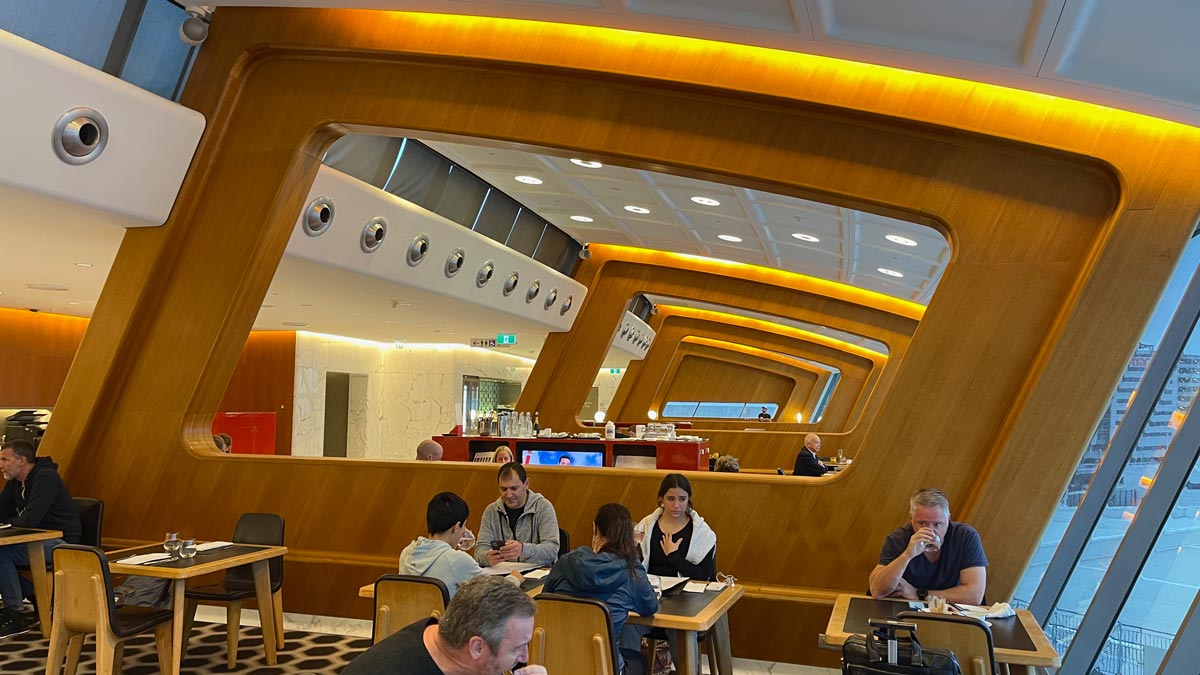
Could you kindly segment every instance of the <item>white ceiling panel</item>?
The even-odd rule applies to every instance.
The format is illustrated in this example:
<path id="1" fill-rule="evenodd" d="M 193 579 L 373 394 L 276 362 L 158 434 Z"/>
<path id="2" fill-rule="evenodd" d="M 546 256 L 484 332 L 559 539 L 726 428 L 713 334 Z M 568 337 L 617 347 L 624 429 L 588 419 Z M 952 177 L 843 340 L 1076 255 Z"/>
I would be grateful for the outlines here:
<path id="1" fill-rule="evenodd" d="M 787 0 L 741 0 L 735 3 L 724 0 L 624 0 L 624 4 L 631 12 L 692 21 L 697 20 L 760 30 L 794 32 L 806 27 L 807 21 L 798 21 L 791 5 Z M 799 2 L 799 12 L 804 13 L 803 2 Z"/>
<path id="2" fill-rule="evenodd" d="M 1059 29 L 1064 39 L 1057 39 L 1047 56 L 1043 75 L 1090 83 L 1117 90 L 1135 90 L 1155 96 L 1200 105 L 1200 79 L 1195 71 L 1200 59 L 1200 3 L 1184 0 L 1068 0 Z"/>
<path id="3" fill-rule="evenodd" d="M 1062 4 L 1062 0 L 909 0 L 813 0 L 808 6 L 817 8 L 819 19 L 815 25 L 823 31 L 822 37 L 925 53 L 986 64 L 1022 69 L 1031 64 L 1036 67 L 1051 36 Z"/>

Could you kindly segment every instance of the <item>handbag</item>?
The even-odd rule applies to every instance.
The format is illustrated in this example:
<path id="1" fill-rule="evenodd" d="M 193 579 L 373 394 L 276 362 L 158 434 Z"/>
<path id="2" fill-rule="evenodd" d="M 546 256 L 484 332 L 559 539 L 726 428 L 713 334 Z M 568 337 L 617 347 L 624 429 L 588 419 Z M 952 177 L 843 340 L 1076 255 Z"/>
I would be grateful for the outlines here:
<path id="1" fill-rule="evenodd" d="M 952 650 L 923 649 L 917 637 L 915 624 L 888 619 L 870 619 L 870 635 L 853 635 L 843 644 L 842 675 L 962 675 L 961 667 Z"/>

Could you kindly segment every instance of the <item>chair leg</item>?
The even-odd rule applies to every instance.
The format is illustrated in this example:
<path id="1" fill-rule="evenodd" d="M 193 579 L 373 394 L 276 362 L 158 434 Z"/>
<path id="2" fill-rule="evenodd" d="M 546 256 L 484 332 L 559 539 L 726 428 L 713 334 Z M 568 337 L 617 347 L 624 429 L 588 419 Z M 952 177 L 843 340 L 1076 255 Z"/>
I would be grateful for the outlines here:
<path id="1" fill-rule="evenodd" d="M 69 649 L 68 645 L 73 638 L 69 635 L 64 627 L 60 625 L 56 625 L 52 628 L 47 659 L 47 664 L 46 675 L 59 675 L 62 667 L 64 658 L 67 656 Z"/>
<path id="2" fill-rule="evenodd" d="M 122 672 L 123 642 L 106 627 L 102 627 L 96 634 L 96 675 L 118 675 Z"/>
<path id="3" fill-rule="evenodd" d="M 227 666 L 230 671 L 237 667 L 237 653 L 240 636 L 240 628 L 241 610 L 242 606 L 240 601 L 232 601 L 227 604 L 227 628 L 226 632 L 227 642 Z"/>
<path id="4" fill-rule="evenodd" d="M 276 637 L 276 649 L 281 650 L 284 646 L 284 632 L 283 621 L 282 598 L 282 589 L 281 589 L 272 594 L 274 618 L 274 625 Z"/>
<path id="5" fill-rule="evenodd" d="M 716 651 L 714 641 L 711 635 L 707 635 L 705 641 L 708 665 L 710 675 L 719 675 Z"/>
<path id="6" fill-rule="evenodd" d="M 86 635 L 81 635 L 72 636 L 68 645 L 67 661 L 65 675 L 76 675 L 86 637 Z"/>
<path id="7" fill-rule="evenodd" d="M 182 653 L 186 654 L 190 641 L 190 637 L 194 624 L 195 616 L 199 602 L 188 598 L 185 602 L 184 617 L 184 623 L 182 631 Z"/>
<path id="8" fill-rule="evenodd" d="M 165 621 L 155 627 L 155 635 L 157 655 L 160 673 L 164 675 L 171 672 L 172 662 L 172 626 L 170 621 Z"/>

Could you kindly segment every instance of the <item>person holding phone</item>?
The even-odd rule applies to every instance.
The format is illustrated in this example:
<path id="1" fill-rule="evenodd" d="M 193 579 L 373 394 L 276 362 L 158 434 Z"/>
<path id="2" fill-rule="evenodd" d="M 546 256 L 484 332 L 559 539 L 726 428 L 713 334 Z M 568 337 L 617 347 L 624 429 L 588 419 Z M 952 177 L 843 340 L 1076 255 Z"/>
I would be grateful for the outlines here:
<path id="1" fill-rule="evenodd" d="M 532 639 L 536 606 L 532 599 L 517 587 L 497 577 L 479 576 L 465 582 L 451 601 L 442 617 L 422 619 L 387 637 L 353 659 L 341 675 L 499 675 L 529 661 L 529 644 Z M 512 670 L 513 675 L 549 675 L 542 665 L 530 665 Z"/>
<path id="2" fill-rule="evenodd" d="M 560 546 L 559 528 L 555 509 L 548 499 L 529 489 L 529 481 L 525 467 L 514 461 L 500 467 L 498 474 L 499 499 L 484 510 L 474 555 L 479 564 L 493 567 L 502 562 L 526 562 L 544 566 L 552 565 L 557 558 Z"/>
<path id="3" fill-rule="evenodd" d="M 428 537 L 418 537 L 401 552 L 398 571 L 403 574 L 436 578 L 445 583 L 451 600 L 466 580 L 482 573 L 482 569 L 467 551 L 475 544 L 475 539 L 465 525 L 470 513 L 468 504 L 458 495 L 452 492 L 443 492 L 434 496 L 427 504 L 427 527 Z M 524 578 L 515 570 L 507 578 L 515 585 L 520 585 Z"/>
<path id="4" fill-rule="evenodd" d="M 939 488 L 922 488 L 910 497 L 910 522 L 889 534 L 883 545 L 878 563 L 868 578 L 872 597 L 896 597 L 922 601 L 931 594 L 943 597 L 950 603 L 981 604 L 985 594 L 987 561 L 978 532 L 971 526 L 951 521 L 948 498 Z"/>

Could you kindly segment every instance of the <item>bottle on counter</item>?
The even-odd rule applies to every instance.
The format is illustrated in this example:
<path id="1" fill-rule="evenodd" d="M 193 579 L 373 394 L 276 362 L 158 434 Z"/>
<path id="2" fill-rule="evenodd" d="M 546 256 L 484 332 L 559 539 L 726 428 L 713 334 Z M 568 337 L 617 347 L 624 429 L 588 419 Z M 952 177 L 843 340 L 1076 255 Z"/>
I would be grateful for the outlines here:
<path id="1" fill-rule="evenodd" d="M 535 411 L 533 421 L 532 430 L 532 434 L 535 438 L 539 435 L 540 430 L 539 413 Z"/>
<path id="2" fill-rule="evenodd" d="M 604 434 L 606 439 L 610 440 L 614 440 L 616 437 L 616 428 L 614 423 L 612 420 L 608 420 L 604 428 Z"/>

